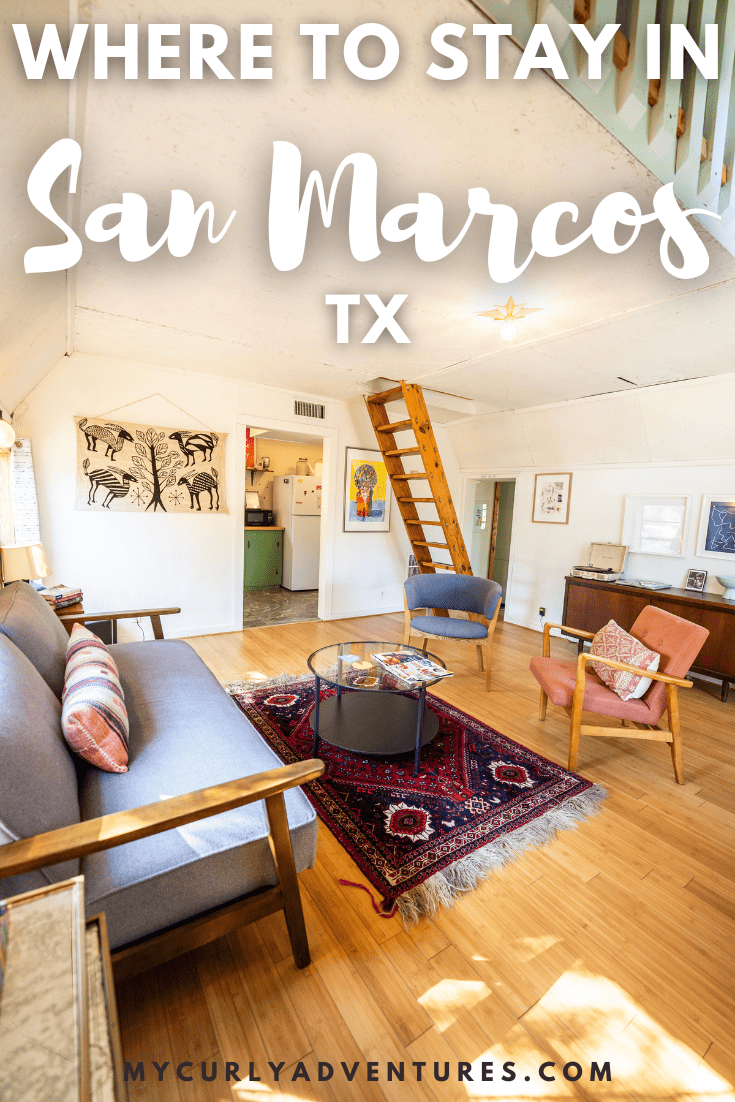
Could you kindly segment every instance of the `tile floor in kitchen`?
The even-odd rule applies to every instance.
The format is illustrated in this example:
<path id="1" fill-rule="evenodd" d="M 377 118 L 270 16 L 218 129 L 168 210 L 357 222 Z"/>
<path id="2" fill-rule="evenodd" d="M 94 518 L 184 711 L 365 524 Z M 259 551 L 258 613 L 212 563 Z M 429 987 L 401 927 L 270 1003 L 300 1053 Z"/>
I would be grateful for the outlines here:
<path id="1" fill-rule="evenodd" d="M 245 590 L 243 600 L 244 621 L 243 627 L 248 628 L 274 624 L 282 624 L 317 620 L 318 590 L 292 591 L 279 586 L 273 586 L 262 588 Z"/>

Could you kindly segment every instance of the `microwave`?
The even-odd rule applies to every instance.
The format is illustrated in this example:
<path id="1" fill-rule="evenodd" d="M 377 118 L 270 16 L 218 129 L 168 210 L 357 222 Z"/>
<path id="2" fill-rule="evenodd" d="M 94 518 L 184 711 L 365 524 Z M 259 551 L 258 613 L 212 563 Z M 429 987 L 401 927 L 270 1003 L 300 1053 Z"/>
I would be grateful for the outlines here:
<path id="1" fill-rule="evenodd" d="M 271 510 L 251 508 L 245 508 L 245 526 L 250 527 L 256 527 L 263 526 L 265 527 L 274 526 L 273 512 Z"/>

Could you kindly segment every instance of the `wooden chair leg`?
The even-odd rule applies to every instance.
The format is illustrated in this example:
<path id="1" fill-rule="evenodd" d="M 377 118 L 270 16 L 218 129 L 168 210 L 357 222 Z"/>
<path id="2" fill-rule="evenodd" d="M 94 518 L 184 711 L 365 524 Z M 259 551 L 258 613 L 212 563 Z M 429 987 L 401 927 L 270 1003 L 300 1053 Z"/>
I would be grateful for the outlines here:
<path id="1" fill-rule="evenodd" d="M 283 792 L 265 798 L 267 815 L 270 827 L 270 841 L 279 876 L 279 884 L 283 898 L 283 905 L 290 942 L 297 967 L 304 968 L 311 963 L 310 953 L 304 919 L 298 879 L 295 867 L 288 825 L 287 816 Z"/>
<path id="2" fill-rule="evenodd" d="M 568 765 L 569 771 L 574 771 L 576 767 L 579 747 L 581 722 L 585 687 L 585 678 L 578 675 L 572 702 L 570 725 L 570 735 Z"/>
<path id="3" fill-rule="evenodd" d="M 477 659 L 478 667 L 479 672 L 483 672 L 484 667 L 483 662 L 483 648 L 481 644 L 476 644 Z"/>
<path id="4" fill-rule="evenodd" d="M 492 642 L 486 639 L 483 649 L 485 652 L 485 693 L 490 692 L 490 680 L 493 670 L 493 653 Z"/>
<path id="5" fill-rule="evenodd" d="M 539 718 L 543 722 L 546 717 L 548 700 L 548 696 L 542 687 L 540 691 Z"/>
<path id="6" fill-rule="evenodd" d="M 666 685 L 666 704 L 669 730 L 672 736 L 670 746 L 673 766 L 677 783 L 681 784 L 685 782 L 678 702 L 677 689 L 676 685 Z"/>
<path id="7" fill-rule="evenodd" d="M 424 638 L 422 643 L 421 650 L 427 650 L 428 638 Z"/>

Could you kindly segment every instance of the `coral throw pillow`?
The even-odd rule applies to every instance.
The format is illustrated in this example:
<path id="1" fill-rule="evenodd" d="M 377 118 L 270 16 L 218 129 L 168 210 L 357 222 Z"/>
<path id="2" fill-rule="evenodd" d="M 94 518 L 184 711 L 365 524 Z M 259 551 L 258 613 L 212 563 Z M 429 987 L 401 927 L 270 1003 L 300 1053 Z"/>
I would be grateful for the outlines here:
<path id="1" fill-rule="evenodd" d="M 118 773 L 127 772 L 129 723 L 117 667 L 105 644 L 89 630 L 81 625 L 75 623 L 67 650 L 65 680 L 62 698 L 62 730 L 69 747 L 91 764 L 105 771 Z"/>
<path id="2" fill-rule="evenodd" d="M 661 655 L 647 647 L 617 625 L 615 620 L 611 620 L 595 634 L 591 647 L 591 654 L 652 671 L 658 670 Z M 590 664 L 599 678 L 623 700 L 638 699 L 642 697 L 652 683 L 650 678 L 620 670 L 592 661 Z"/>

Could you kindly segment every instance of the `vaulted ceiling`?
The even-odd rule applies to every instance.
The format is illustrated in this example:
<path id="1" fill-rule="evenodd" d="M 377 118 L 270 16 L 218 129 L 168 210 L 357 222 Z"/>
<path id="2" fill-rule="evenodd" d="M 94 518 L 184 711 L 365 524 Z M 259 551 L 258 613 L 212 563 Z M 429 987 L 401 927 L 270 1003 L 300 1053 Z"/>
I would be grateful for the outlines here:
<path id="1" fill-rule="evenodd" d="M 151 211 L 150 239 L 155 241 L 166 226 L 171 188 L 182 188 L 215 205 L 217 229 L 235 209 L 233 225 L 218 245 L 199 240 L 190 256 L 176 259 L 165 251 L 134 265 L 122 259 L 115 243 L 87 243 L 77 272 L 75 349 L 350 399 L 374 376 L 400 377 L 476 399 L 478 412 L 511 409 L 735 370 L 728 320 L 735 303 L 735 260 L 700 227 L 711 258 L 709 271 L 696 281 L 680 281 L 664 272 L 659 259 L 660 226 L 647 226 L 631 249 L 617 256 L 603 255 L 590 241 L 563 259 L 535 259 L 514 283 L 494 285 L 487 271 L 488 219 L 477 218 L 461 246 L 443 261 L 418 261 L 411 243 L 381 243 L 381 257 L 363 264 L 350 257 L 347 229 L 349 173 L 345 178 L 331 229 L 313 215 L 303 264 L 292 272 L 277 272 L 268 253 L 268 201 L 273 140 L 289 140 L 300 148 L 305 173 L 317 167 L 328 182 L 345 155 L 367 151 L 377 160 L 379 213 L 428 191 L 442 197 L 446 214 L 445 238 L 453 238 L 466 218 L 468 188 L 486 187 L 493 201 L 513 205 L 520 219 L 518 258 L 528 254 L 533 217 L 549 202 L 576 202 L 584 228 L 599 200 L 614 191 L 629 191 L 647 212 L 659 182 L 545 73 L 514 82 L 519 49 L 509 42 L 502 47 L 500 81 L 485 81 L 481 39 L 471 39 L 471 25 L 483 18 L 468 0 L 412 0 L 366 5 L 358 0 L 320 0 L 307 14 L 312 22 L 339 22 L 343 36 L 358 23 L 379 19 L 391 27 L 403 47 L 399 67 L 386 81 L 362 82 L 346 71 L 336 39 L 329 40 L 327 81 L 312 81 L 307 43 L 297 32 L 305 10 L 297 0 L 284 0 L 269 12 L 274 32 L 273 80 L 124 81 L 120 63 L 111 62 L 109 80 L 89 80 L 82 143 L 82 223 L 93 209 L 131 190 L 145 196 Z M 353 309 L 352 344 L 336 344 L 335 308 L 324 305 L 326 294 L 408 295 L 397 316 L 412 343 L 396 344 L 386 332 L 373 346 L 358 343 L 376 317 L 366 304 Z M 181 23 L 202 17 L 194 0 L 95 0 L 92 19 L 110 24 L 111 40 L 126 22 Z M 444 21 L 466 25 L 471 70 L 457 82 L 439 82 L 427 77 L 430 31 Z M 500 339 L 498 323 L 477 314 L 509 297 L 543 309 L 521 321 L 511 347 Z M 264 19 L 263 8 L 250 0 L 220 0 L 213 15 L 236 43 L 239 23 Z M 234 47 L 221 57 L 233 73 L 239 70 Z M 18 72 L 3 77 L 18 88 Z"/>

